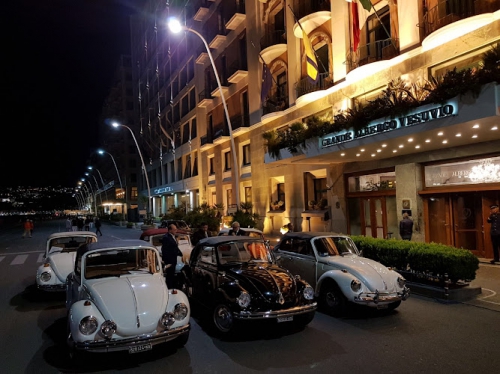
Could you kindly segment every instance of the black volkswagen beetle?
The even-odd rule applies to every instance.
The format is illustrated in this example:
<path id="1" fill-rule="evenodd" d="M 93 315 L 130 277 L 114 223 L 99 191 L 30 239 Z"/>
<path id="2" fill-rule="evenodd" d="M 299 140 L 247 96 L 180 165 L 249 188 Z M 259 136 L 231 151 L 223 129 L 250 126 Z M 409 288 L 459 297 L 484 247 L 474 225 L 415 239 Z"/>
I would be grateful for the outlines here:
<path id="1" fill-rule="evenodd" d="M 314 291 L 308 283 L 275 263 L 273 256 L 262 239 L 243 236 L 217 236 L 201 240 L 192 251 L 189 264 L 182 268 L 182 289 L 193 301 L 198 302 L 211 310 L 213 323 L 218 332 L 225 334 L 233 331 L 236 320 L 274 320 L 278 323 L 293 323 L 305 326 L 313 319 L 317 306 L 314 300 Z"/>

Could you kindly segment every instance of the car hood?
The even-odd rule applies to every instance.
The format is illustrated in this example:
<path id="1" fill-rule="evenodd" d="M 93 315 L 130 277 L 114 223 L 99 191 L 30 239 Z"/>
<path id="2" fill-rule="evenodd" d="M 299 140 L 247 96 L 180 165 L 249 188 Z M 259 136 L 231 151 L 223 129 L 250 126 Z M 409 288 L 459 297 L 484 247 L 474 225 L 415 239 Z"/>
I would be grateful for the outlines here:
<path id="1" fill-rule="evenodd" d="M 242 287 L 253 296 L 261 297 L 269 302 L 281 304 L 286 303 L 292 303 L 296 302 L 297 294 L 297 285 L 293 276 L 286 270 L 273 264 L 249 263 L 238 267 L 232 268 L 228 273 L 239 282 Z"/>
<path id="2" fill-rule="evenodd" d="M 68 275 L 73 271 L 75 262 L 76 251 L 71 252 L 55 253 L 50 255 L 47 260 L 51 267 L 54 272 L 61 283 L 65 283 Z"/>
<path id="3" fill-rule="evenodd" d="M 391 292 L 395 290 L 396 281 L 396 273 L 377 261 L 355 255 L 347 255 L 345 256 L 332 256 L 324 258 L 320 263 L 326 263 L 329 267 L 341 270 L 344 269 L 357 278 L 367 287 L 372 291 L 377 290 L 381 292 Z"/>
<path id="4" fill-rule="evenodd" d="M 114 321 L 117 326 L 117 334 L 124 336 L 128 336 L 147 333 L 155 331 L 162 315 L 166 310 L 168 296 L 168 292 L 163 277 L 159 274 L 147 274 L 92 280 L 88 281 L 88 291 L 92 299 L 105 319 Z"/>

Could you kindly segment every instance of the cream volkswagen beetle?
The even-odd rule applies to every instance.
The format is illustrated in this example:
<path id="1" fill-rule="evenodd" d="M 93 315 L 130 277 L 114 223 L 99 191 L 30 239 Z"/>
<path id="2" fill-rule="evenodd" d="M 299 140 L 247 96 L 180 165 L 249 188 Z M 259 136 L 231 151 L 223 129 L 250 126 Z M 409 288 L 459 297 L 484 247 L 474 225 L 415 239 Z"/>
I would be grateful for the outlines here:
<path id="1" fill-rule="evenodd" d="M 346 235 L 324 232 L 293 232 L 285 234 L 274 250 L 279 264 L 294 274 L 298 274 L 315 288 L 315 294 L 319 299 L 320 306 L 329 313 L 335 315 L 342 315 L 348 303 L 352 303 L 380 309 L 394 309 L 410 296 L 410 290 L 406 287 L 404 277 L 397 272 L 373 260 L 361 256 L 355 244 L 350 237 Z"/>
<path id="2" fill-rule="evenodd" d="M 141 240 L 118 240 L 113 242 L 88 244 L 78 249 L 74 270 L 67 278 L 66 305 L 68 314 L 67 327 L 67 341 L 72 357 L 82 352 L 104 352 L 124 350 L 133 353 L 150 350 L 157 344 L 172 341 L 179 347 L 184 346 L 188 340 L 190 328 L 190 306 L 186 295 L 179 290 L 167 288 L 162 271 L 161 260 L 157 249 Z"/>
<path id="3" fill-rule="evenodd" d="M 89 243 L 97 242 L 97 237 L 95 233 L 88 231 L 71 231 L 69 232 L 60 232 L 51 234 L 47 239 L 44 257 L 44 262 L 37 270 L 36 279 L 37 289 L 45 291 L 65 291 L 66 285 L 66 279 L 73 269 L 78 248 L 83 245 Z"/>

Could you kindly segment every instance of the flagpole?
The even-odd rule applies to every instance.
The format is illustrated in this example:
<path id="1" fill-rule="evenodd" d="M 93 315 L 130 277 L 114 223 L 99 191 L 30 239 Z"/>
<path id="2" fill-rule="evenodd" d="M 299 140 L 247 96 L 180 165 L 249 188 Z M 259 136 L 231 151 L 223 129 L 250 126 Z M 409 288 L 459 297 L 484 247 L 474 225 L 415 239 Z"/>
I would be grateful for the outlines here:
<path id="1" fill-rule="evenodd" d="M 395 50 L 397 49 L 396 45 L 395 45 L 390 33 L 382 22 L 377 12 L 375 7 L 372 3 L 371 0 L 368 0 L 372 8 L 374 13 L 379 21 L 382 27 L 388 36 L 391 41 L 391 45 L 393 46 Z M 362 4 L 358 4 L 361 5 L 362 7 Z"/>
<path id="2" fill-rule="evenodd" d="M 261 54 L 262 53 L 258 52 L 259 57 L 263 64 L 267 66 L 268 66 L 269 70 L 270 70 L 269 66 L 265 61 L 261 55 Z M 277 84 L 277 82 L 274 78 L 272 74 L 271 73 L 271 77 L 274 83 Z M 257 50 L 256 46 L 254 45 L 253 41 L 250 41 L 253 47 Z"/>
<path id="3" fill-rule="evenodd" d="M 295 20 L 303 32 L 307 35 L 307 34 L 303 28 L 302 27 L 299 21 L 290 5 L 291 4 L 287 4 Z M 323 63 L 319 58 L 314 49 L 315 48 L 311 48 L 316 58 L 316 60 L 320 62 L 324 71 L 329 73 L 329 72 L 325 67 Z M 319 70 L 318 73 L 319 75 Z"/>

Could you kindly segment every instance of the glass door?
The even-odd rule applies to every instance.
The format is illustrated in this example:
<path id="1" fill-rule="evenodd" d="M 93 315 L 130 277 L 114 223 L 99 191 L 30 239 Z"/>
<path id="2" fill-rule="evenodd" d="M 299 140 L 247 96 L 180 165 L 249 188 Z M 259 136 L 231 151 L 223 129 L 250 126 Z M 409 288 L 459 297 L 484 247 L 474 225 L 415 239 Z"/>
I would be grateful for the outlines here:
<path id="1" fill-rule="evenodd" d="M 426 202 L 428 211 L 428 227 L 429 233 L 427 241 L 451 245 L 451 218 L 449 213 L 450 209 L 447 195 L 438 195 L 429 197 Z"/>
<path id="2" fill-rule="evenodd" d="M 474 193 L 470 194 L 455 194 L 451 196 L 453 216 L 453 224 L 454 246 L 458 248 L 464 248 L 476 252 L 482 252 L 482 256 L 484 253 L 484 249 L 482 237 L 482 206 L 481 196 Z M 476 253 L 474 254 L 478 255 L 481 253 Z"/>
<path id="3" fill-rule="evenodd" d="M 385 212 L 385 197 L 375 197 L 371 198 L 362 198 L 362 210 L 363 208 L 362 217 L 363 217 L 362 224 L 362 234 L 369 237 L 380 238 L 387 238 L 387 218 Z"/>

